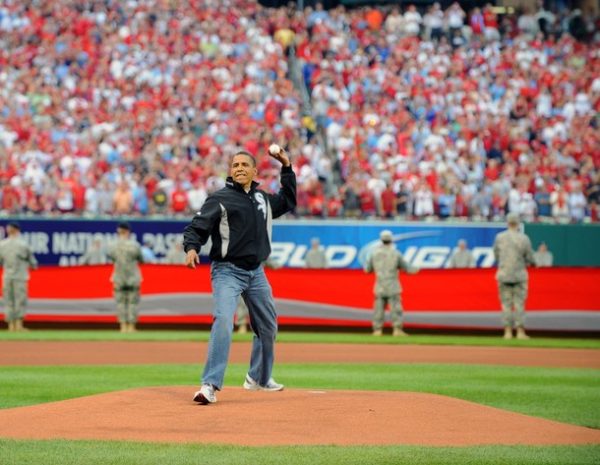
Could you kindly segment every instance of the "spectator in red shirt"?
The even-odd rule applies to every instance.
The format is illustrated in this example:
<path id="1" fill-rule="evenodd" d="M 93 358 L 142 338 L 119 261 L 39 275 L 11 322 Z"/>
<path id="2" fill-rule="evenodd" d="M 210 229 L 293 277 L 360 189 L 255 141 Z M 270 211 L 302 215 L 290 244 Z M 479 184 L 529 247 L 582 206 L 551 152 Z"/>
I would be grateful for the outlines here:
<path id="1" fill-rule="evenodd" d="M 170 208 L 172 212 L 176 214 L 181 213 L 187 213 L 188 199 L 186 191 L 182 188 L 181 183 L 177 182 L 175 187 L 171 195 Z"/>
<path id="2" fill-rule="evenodd" d="M 364 217 L 372 217 L 377 215 L 376 207 L 376 203 L 374 194 L 372 190 L 365 186 L 364 185 L 359 194 L 361 214 Z"/>
<path id="3" fill-rule="evenodd" d="M 393 218 L 396 214 L 396 206 L 397 202 L 396 195 L 390 185 L 388 185 L 385 190 L 382 191 L 381 196 L 381 210 L 380 215 L 385 218 Z"/>

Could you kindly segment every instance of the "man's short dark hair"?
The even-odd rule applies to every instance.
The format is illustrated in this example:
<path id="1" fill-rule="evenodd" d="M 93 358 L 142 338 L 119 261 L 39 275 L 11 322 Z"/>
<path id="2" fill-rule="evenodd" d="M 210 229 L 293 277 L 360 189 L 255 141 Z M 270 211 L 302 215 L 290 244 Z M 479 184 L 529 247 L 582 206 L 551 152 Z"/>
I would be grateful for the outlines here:
<path id="1" fill-rule="evenodd" d="M 121 229 L 129 231 L 131 231 L 131 226 L 128 222 L 124 221 L 118 223 L 117 229 Z"/>
<path id="2" fill-rule="evenodd" d="M 241 151 L 236 152 L 232 158 L 232 162 L 233 161 L 233 157 L 240 155 L 244 155 L 250 158 L 252 162 L 252 166 L 255 167 L 257 166 L 256 160 L 254 156 L 248 152 L 244 150 L 239 150 Z"/>

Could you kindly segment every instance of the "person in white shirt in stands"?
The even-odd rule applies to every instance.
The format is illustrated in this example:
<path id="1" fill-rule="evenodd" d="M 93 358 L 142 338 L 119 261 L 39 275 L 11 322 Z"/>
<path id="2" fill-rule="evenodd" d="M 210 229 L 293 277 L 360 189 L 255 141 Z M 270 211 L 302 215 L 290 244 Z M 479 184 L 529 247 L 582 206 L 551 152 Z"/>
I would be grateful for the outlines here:
<path id="1" fill-rule="evenodd" d="M 571 220 L 575 222 L 582 222 L 586 215 L 586 209 L 587 201 L 585 196 L 582 191 L 581 186 L 577 185 L 574 189 L 569 195 L 568 200 L 568 204 L 570 215 Z"/>
<path id="2" fill-rule="evenodd" d="M 410 36 L 418 36 L 420 32 L 420 28 L 422 21 L 421 15 L 416 8 L 415 5 L 410 5 L 403 15 L 404 21 L 404 29 L 405 35 Z"/>
<path id="3" fill-rule="evenodd" d="M 433 205 L 433 195 L 428 185 L 423 181 L 415 194 L 414 213 L 415 216 L 420 218 L 423 217 L 432 216 L 434 212 Z"/>

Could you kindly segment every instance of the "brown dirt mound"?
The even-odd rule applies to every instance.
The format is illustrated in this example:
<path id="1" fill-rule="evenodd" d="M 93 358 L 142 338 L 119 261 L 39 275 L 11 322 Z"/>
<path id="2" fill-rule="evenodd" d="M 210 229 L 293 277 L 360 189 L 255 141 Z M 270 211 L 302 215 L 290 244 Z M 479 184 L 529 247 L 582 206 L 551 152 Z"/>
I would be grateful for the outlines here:
<path id="1" fill-rule="evenodd" d="M 588 349 L 568 349 L 513 347 L 488 347 L 405 345 L 325 344 L 279 343 L 276 348 L 276 363 L 370 363 L 466 363 L 523 366 L 600 368 L 600 350 Z M 82 364 L 86 365 L 103 364 L 185 363 L 203 363 L 206 357 L 207 343 L 195 342 L 150 342 L 116 341 L 95 342 L 41 341 L 0 341 L 0 365 L 59 365 Z M 247 363 L 250 357 L 251 343 L 237 342 L 231 345 L 230 362 Z"/>
<path id="2" fill-rule="evenodd" d="M 515 445 L 586 444 L 600 444 L 600 431 L 528 416 L 439 395 L 402 392 L 285 390 L 277 393 L 249 392 L 239 388 L 227 388 L 219 393 L 219 403 L 203 407 L 192 402 L 193 387 L 180 386 L 176 387 L 155 387 L 115 392 L 32 406 L 0 410 L 0 437 L 31 439 L 75 439 L 120 440 L 254 445 L 300 445 L 304 444 L 367 445 L 392 445 L 396 444 L 446 446 L 459 446 L 493 444 Z"/>

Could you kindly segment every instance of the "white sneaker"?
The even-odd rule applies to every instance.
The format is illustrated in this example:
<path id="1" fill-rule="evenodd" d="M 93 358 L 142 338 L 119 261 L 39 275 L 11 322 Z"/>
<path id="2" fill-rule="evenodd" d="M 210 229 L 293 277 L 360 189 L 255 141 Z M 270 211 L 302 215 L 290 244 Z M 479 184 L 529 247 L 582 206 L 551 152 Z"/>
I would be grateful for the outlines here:
<path id="1" fill-rule="evenodd" d="M 247 390 L 252 390 L 252 391 L 256 390 L 260 390 L 260 385 L 253 379 L 247 374 L 245 378 L 245 380 L 243 384 L 243 388 Z"/>
<path id="2" fill-rule="evenodd" d="M 272 377 L 271 377 L 268 382 L 265 386 L 261 386 L 261 389 L 267 391 L 281 391 L 284 389 L 284 385 L 276 382 Z"/>
<path id="3" fill-rule="evenodd" d="M 256 390 L 273 391 L 280 391 L 284 389 L 284 385 L 278 383 L 272 378 L 269 379 L 268 383 L 264 386 L 259 385 L 258 383 L 247 374 L 245 380 L 243 384 L 244 389 L 249 390 L 258 391 Z"/>
<path id="4" fill-rule="evenodd" d="M 207 384 L 203 384 L 200 389 L 194 394 L 193 401 L 205 405 L 211 403 L 216 403 L 217 401 L 215 392 L 215 388 L 211 385 Z"/>

